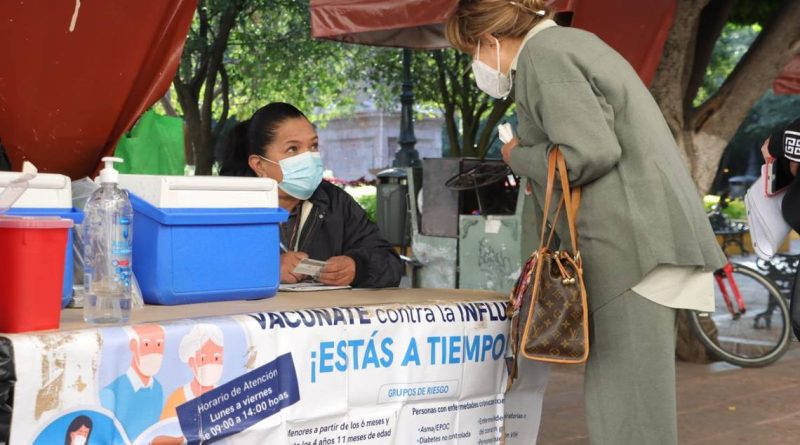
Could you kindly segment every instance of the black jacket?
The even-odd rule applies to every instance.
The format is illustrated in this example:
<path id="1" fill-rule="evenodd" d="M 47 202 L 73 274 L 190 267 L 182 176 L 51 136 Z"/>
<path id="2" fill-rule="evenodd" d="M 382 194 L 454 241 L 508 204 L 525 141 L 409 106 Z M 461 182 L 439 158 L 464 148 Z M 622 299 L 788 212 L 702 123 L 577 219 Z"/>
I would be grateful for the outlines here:
<path id="1" fill-rule="evenodd" d="M 777 175 L 779 179 L 788 179 L 790 184 L 784 197 L 782 203 L 782 211 L 785 221 L 796 231 L 800 231 L 800 174 L 796 178 L 791 174 L 790 167 L 790 161 L 797 160 L 798 140 L 797 134 L 800 134 L 800 119 L 798 119 L 788 125 L 777 130 L 771 135 L 768 147 L 771 156 L 776 159 L 777 167 Z"/>
<path id="2" fill-rule="evenodd" d="M 310 258 L 324 261 L 331 257 L 343 255 L 351 257 L 356 262 L 356 275 L 352 284 L 354 287 L 369 288 L 395 287 L 399 285 L 403 269 L 402 262 L 393 248 L 381 235 L 376 224 L 370 221 L 361 206 L 345 191 L 334 185 L 323 181 L 308 201 L 314 205 L 301 232 L 297 250 L 308 254 Z M 290 236 L 299 219 L 296 215 L 287 222 L 289 230 L 282 231 L 282 241 L 287 246 L 294 246 Z M 302 205 L 298 205 L 294 213 L 298 213 Z"/>

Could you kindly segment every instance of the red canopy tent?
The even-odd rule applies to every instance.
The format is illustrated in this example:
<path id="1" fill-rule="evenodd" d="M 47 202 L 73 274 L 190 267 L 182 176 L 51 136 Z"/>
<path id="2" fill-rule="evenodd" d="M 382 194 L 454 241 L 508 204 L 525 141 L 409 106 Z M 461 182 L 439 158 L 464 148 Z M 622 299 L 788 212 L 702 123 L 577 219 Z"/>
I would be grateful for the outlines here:
<path id="1" fill-rule="evenodd" d="M 798 54 L 790 61 L 773 83 L 773 91 L 777 94 L 800 94 L 800 54 Z"/>
<path id="2" fill-rule="evenodd" d="M 422 49 L 442 48 L 448 46 L 443 34 L 443 24 L 455 9 L 459 0 L 397 0 L 390 2 L 379 0 L 311 0 L 311 16 L 312 36 L 354 43 Z M 558 11 L 571 17 L 571 26 L 588 30 L 598 35 L 628 59 L 646 83 L 651 81 L 657 68 L 662 50 L 671 25 L 676 5 L 675 0 L 651 0 L 644 2 L 639 0 L 558 0 L 553 2 Z"/>
<path id="3" fill-rule="evenodd" d="M 23 159 L 30 159 L 41 171 L 63 173 L 75 178 L 92 174 L 103 156 L 110 154 L 122 134 L 129 129 L 143 112 L 165 94 L 178 66 L 197 0 L 125 0 L 97 2 L 30 0 L 0 2 L 0 41 L 5 42 L 0 60 L 0 137 L 14 166 L 20 166 Z"/>

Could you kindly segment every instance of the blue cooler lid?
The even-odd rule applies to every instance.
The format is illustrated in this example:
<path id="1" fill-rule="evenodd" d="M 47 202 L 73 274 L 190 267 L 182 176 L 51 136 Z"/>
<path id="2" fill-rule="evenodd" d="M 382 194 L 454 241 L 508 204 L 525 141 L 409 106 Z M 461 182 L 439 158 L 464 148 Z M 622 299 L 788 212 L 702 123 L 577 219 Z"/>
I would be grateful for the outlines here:
<path id="1" fill-rule="evenodd" d="M 288 219 L 288 212 L 280 208 L 159 208 L 129 192 L 130 199 L 134 210 L 164 225 L 226 225 L 249 224 L 282 223 Z"/>

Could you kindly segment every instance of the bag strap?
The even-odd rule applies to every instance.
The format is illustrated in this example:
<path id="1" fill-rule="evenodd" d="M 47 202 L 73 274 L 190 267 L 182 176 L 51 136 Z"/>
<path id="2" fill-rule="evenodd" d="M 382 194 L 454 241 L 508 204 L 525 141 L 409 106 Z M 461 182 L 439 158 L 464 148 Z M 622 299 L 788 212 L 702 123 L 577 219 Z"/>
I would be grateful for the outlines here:
<path id="1" fill-rule="evenodd" d="M 543 206 L 543 215 L 539 249 L 545 246 L 545 236 L 550 207 L 552 201 L 555 179 L 556 163 L 553 157 L 553 153 L 557 151 L 559 147 L 555 146 L 551 151 L 548 163 L 548 172 L 545 193 L 545 200 Z M 551 230 L 554 230 L 555 226 L 555 221 L 554 219 Z"/>
<path id="2" fill-rule="evenodd" d="M 569 184 L 568 173 L 563 155 L 560 151 L 559 146 L 555 145 L 551 150 L 548 156 L 548 173 L 546 185 L 545 199 L 543 207 L 543 217 L 539 248 L 549 246 L 555 232 L 555 226 L 560 214 L 562 207 L 566 207 L 567 220 L 569 228 L 571 241 L 573 252 L 577 252 L 577 235 L 576 222 L 581 199 L 581 187 L 577 187 L 571 188 Z M 551 226 L 551 229 L 547 244 L 545 244 L 545 236 L 550 207 L 552 202 L 555 179 L 557 169 L 562 188 L 562 196 Z"/>
<path id="3" fill-rule="evenodd" d="M 555 156 L 558 167 L 562 189 L 562 195 L 566 205 L 567 218 L 573 252 L 573 254 L 578 252 L 577 243 L 578 245 L 578 238 L 576 226 L 576 220 L 581 198 L 581 187 L 576 187 L 571 191 L 568 179 L 568 173 L 565 160 L 562 153 L 558 151 Z"/>

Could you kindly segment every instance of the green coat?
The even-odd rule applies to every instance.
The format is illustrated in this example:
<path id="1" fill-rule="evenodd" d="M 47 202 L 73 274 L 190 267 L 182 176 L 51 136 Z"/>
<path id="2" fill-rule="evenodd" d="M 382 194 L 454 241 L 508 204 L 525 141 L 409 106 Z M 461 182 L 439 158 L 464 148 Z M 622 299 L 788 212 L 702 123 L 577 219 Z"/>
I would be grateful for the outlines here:
<path id="1" fill-rule="evenodd" d="M 571 184 L 583 186 L 583 198 L 577 223 L 579 246 L 585 265 L 584 275 L 591 309 L 596 309 L 640 282 L 645 275 L 659 264 L 702 267 L 708 271 L 719 269 L 726 261 L 717 243 L 702 205 L 702 200 L 687 170 L 659 107 L 628 62 L 593 34 L 573 28 L 553 27 L 539 32 L 526 43 L 520 54 L 514 81 L 518 120 L 519 145 L 511 152 L 510 165 L 517 174 L 530 177 L 534 186 L 534 200 L 540 215 L 546 180 L 548 147 L 558 143 L 566 159 Z M 569 240 L 563 217 L 555 227 L 561 240 Z M 536 221 L 537 232 L 542 221 Z"/>

